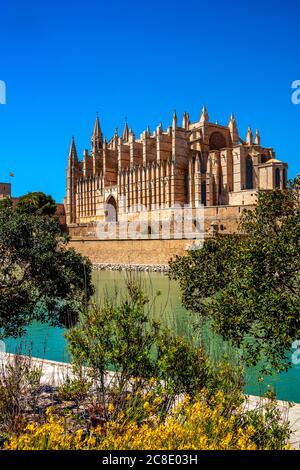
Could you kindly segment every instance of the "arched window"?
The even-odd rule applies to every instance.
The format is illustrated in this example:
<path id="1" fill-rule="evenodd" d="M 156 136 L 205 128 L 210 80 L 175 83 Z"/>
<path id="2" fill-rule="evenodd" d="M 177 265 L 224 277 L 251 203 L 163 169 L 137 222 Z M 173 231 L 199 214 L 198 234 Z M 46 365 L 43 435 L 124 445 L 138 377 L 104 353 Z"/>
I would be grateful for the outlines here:
<path id="1" fill-rule="evenodd" d="M 106 202 L 105 207 L 105 216 L 106 222 L 117 222 L 117 204 L 115 199 L 113 196 L 109 196 Z"/>
<path id="2" fill-rule="evenodd" d="M 227 147 L 227 145 L 225 137 L 219 132 L 213 132 L 210 137 L 209 142 L 209 146 L 210 150 L 219 150 L 223 148 Z"/>
<path id="3" fill-rule="evenodd" d="M 188 200 L 189 194 L 189 178 L 188 174 L 185 174 L 184 179 L 184 187 L 185 195 L 185 199 Z"/>
<path id="4" fill-rule="evenodd" d="M 253 165 L 252 158 L 249 156 L 247 156 L 246 159 L 246 189 L 253 189 Z"/>
<path id="5" fill-rule="evenodd" d="M 201 184 L 201 202 L 205 207 L 206 205 L 206 183 L 204 180 Z"/>
<path id="6" fill-rule="evenodd" d="M 283 189 L 286 189 L 287 183 L 287 173 L 285 167 L 282 171 L 282 175 Z"/>
<path id="7" fill-rule="evenodd" d="M 280 188 L 280 170 L 281 169 L 277 168 L 275 170 L 275 186 L 276 188 Z"/>

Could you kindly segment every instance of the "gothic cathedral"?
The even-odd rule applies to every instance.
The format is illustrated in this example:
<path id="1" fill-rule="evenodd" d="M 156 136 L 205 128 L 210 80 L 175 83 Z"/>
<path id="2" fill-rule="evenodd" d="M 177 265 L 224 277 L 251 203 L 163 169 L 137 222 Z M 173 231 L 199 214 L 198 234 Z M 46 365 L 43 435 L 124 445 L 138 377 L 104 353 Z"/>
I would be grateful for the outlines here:
<path id="1" fill-rule="evenodd" d="M 197 122 L 190 122 L 189 114 L 185 112 L 180 126 L 175 111 L 172 120 L 172 124 L 165 131 L 160 123 L 152 134 L 148 128 L 137 138 L 126 122 L 122 135 L 117 130 L 108 142 L 102 133 L 98 116 L 97 115 L 91 141 L 91 151 L 85 150 L 82 162 L 78 158 L 74 138 L 69 151 L 67 173 L 66 215 L 69 228 L 92 224 L 107 217 L 107 212 L 105 208 L 108 203 L 115 208 L 115 221 L 124 213 L 135 215 L 141 211 L 153 211 L 170 209 L 176 205 L 188 205 L 193 208 L 202 205 L 206 208 L 224 206 L 254 206 L 257 191 L 278 188 L 285 189 L 287 178 L 287 164 L 276 159 L 273 149 L 262 146 L 258 129 L 254 135 L 249 127 L 244 141 L 240 136 L 235 118 L 232 113 L 227 127 L 210 121 L 205 105 Z"/>

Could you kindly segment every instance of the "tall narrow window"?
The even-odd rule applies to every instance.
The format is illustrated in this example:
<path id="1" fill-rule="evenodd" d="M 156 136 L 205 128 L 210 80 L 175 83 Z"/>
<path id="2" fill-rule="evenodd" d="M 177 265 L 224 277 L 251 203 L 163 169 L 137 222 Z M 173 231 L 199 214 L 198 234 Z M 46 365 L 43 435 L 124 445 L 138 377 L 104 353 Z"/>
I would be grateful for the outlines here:
<path id="1" fill-rule="evenodd" d="M 206 183 L 204 180 L 201 184 L 201 202 L 205 207 L 206 203 Z"/>
<path id="2" fill-rule="evenodd" d="M 192 202 L 190 201 L 189 200 L 189 178 L 188 174 L 185 174 L 184 181 L 185 200 L 186 202 L 187 200 L 190 204 Z"/>
<path id="3" fill-rule="evenodd" d="M 275 186 L 276 188 L 280 188 L 280 170 L 281 169 L 277 168 L 275 170 Z"/>
<path id="4" fill-rule="evenodd" d="M 249 156 L 247 156 L 246 161 L 246 189 L 253 189 L 253 165 L 252 158 Z"/>
<path id="5" fill-rule="evenodd" d="M 282 171 L 282 175 L 283 189 L 286 189 L 287 183 L 287 173 L 285 167 Z"/>

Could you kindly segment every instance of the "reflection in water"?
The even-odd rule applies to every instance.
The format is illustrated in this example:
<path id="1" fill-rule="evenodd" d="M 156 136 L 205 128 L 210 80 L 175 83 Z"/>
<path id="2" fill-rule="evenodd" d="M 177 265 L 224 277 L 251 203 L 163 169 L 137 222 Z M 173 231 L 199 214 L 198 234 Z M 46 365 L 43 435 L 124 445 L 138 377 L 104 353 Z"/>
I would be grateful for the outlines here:
<path id="1" fill-rule="evenodd" d="M 191 325 L 194 317 L 186 311 L 181 305 L 178 291 L 176 283 L 170 281 L 166 275 L 155 273 L 125 273 L 105 271 L 94 273 L 95 284 L 97 287 L 95 298 L 98 303 L 102 302 L 104 297 L 108 297 L 112 299 L 116 298 L 116 293 L 120 296 L 125 295 L 126 291 L 126 279 L 134 279 L 148 295 L 149 299 L 149 315 L 155 320 L 160 321 L 162 325 L 172 330 L 175 334 L 189 337 L 192 333 Z"/>
<path id="2" fill-rule="evenodd" d="M 164 325 L 172 330 L 175 334 L 186 336 L 192 341 L 202 341 L 209 353 L 212 359 L 217 360 L 225 352 L 231 361 L 238 361 L 238 356 L 233 349 L 210 331 L 208 327 L 203 327 L 201 337 L 196 337 L 192 326 L 197 320 L 196 316 L 186 311 L 181 304 L 178 286 L 174 281 L 170 282 L 166 275 L 158 273 L 137 273 L 133 275 L 140 283 L 149 296 L 151 307 L 149 314 Z M 34 322 L 27 330 L 26 336 L 20 340 L 9 339 L 5 341 L 7 352 L 15 352 L 21 343 L 22 351 L 30 351 L 33 356 L 58 361 L 68 362 L 69 358 L 66 342 L 63 335 L 64 329 L 49 327 Z M 258 372 L 252 368 L 247 371 L 247 381 L 246 392 L 257 395 L 263 393 L 269 384 L 273 386 L 277 394 L 278 398 L 291 401 L 300 402 L 300 365 L 293 365 L 289 372 L 272 377 L 268 377 L 263 385 L 258 385 Z M 121 295 L 125 294 L 126 288 L 126 278 L 128 274 L 112 271 L 101 271 L 93 273 L 94 282 L 96 287 L 95 301 L 101 303 L 105 297 L 116 298 L 116 294 Z"/>

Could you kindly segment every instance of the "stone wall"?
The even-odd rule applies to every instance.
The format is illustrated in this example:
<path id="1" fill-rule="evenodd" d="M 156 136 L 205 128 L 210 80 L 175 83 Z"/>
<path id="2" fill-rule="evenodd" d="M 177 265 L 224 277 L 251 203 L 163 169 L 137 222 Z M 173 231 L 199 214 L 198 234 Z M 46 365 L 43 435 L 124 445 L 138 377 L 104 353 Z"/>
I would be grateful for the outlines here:
<path id="1" fill-rule="evenodd" d="M 204 212 L 204 220 L 205 236 L 210 235 L 212 228 L 212 224 L 215 224 L 219 233 L 228 234 L 233 233 L 237 231 L 240 218 L 242 213 L 245 209 L 249 210 L 254 209 L 255 205 L 238 205 L 232 206 L 229 205 L 225 206 L 217 206 L 205 207 Z"/>
<path id="2" fill-rule="evenodd" d="M 211 225 L 216 223 L 218 225 L 218 229 L 224 233 L 234 233 L 237 229 L 239 220 L 243 210 L 246 209 L 252 209 L 256 206 L 243 204 L 232 206 L 228 205 L 220 206 L 212 206 L 204 208 L 204 233 L 209 234 L 211 230 Z M 97 238 L 96 236 L 95 223 L 89 222 L 90 223 L 74 224 L 69 224 L 68 227 L 69 234 L 72 239 L 93 239 Z M 129 222 L 137 219 L 140 214 L 136 213 L 130 213 L 128 219 Z M 164 216 L 160 219 L 163 220 Z"/>
<path id="3" fill-rule="evenodd" d="M 197 244 L 201 244 L 201 240 L 185 239 L 137 239 L 133 240 L 123 239 L 101 240 L 96 239 L 95 228 L 93 224 L 87 224 L 75 225 L 69 226 L 69 233 L 71 237 L 70 245 L 76 249 L 77 251 L 90 258 L 94 264 L 115 265 L 167 265 L 170 258 L 174 258 L 177 255 L 184 255 L 186 251 Z M 208 237 L 212 235 L 213 231 L 212 227 L 221 234 L 227 234 L 237 231 L 239 219 L 242 213 L 243 209 L 250 209 L 255 206 L 215 206 L 204 208 L 204 237 Z"/>
<path id="4" fill-rule="evenodd" d="M 77 251 L 90 258 L 93 263 L 110 264 L 116 265 L 120 264 L 149 265 L 167 265 L 170 258 L 180 255 L 184 255 L 187 249 L 192 246 L 193 240 L 71 240 L 70 245 Z"/>

